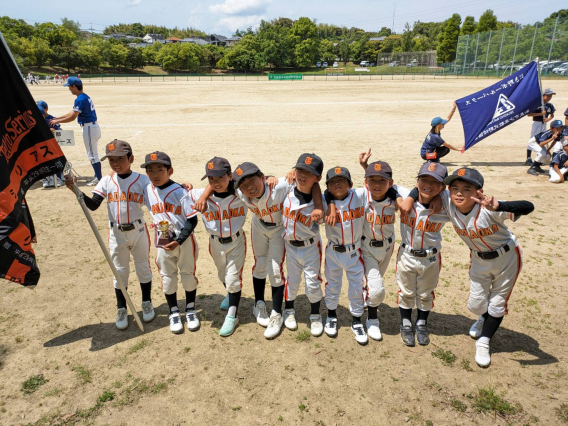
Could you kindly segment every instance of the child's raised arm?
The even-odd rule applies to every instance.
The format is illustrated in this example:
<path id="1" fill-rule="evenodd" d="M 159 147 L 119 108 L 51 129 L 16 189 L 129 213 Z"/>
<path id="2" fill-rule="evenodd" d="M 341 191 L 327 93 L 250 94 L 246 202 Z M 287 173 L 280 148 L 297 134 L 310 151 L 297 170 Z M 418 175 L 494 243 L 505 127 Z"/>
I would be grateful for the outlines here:
<path id="1" fill-rule="evenodd" d="M 212 195 L 213 191 L 212 187 L 208 184 L 199 198 L 195 201 L 194 206 L 195 210 L 201 212 L 199 213 L 203 213 L 207 211 L 207 199 Z"/>

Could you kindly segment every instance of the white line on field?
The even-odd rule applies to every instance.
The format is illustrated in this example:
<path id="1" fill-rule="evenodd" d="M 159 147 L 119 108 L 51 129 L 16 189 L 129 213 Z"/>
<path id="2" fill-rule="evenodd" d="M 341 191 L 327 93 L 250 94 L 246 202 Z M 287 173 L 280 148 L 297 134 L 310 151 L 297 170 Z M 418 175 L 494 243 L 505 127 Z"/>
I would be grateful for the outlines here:
<path id="1" fill-rule="evenodd" d="M 121 124 L 101 125 L 101 128 L 139 128 L 143 127 L 147 128 L 164 127 L 198 127 L 231 126 L 243 127 L 254 126 L 288 126 L 292 125 L 299 126 L 310 126 L 315 125 L 319 126 L 326 125 L 359 125 L 388 126 L 392 126 L 392 122 L 385 122 L 378 120 L 372 121 L 344 121 L 322 122 L 250 122 L 200 123 L 166 123 L 144 124 Z M 417 122 L 429 122 L 430 120 L 423 119 L 421 120 L 405 120 L 406 122 L 410 121 Z"/>

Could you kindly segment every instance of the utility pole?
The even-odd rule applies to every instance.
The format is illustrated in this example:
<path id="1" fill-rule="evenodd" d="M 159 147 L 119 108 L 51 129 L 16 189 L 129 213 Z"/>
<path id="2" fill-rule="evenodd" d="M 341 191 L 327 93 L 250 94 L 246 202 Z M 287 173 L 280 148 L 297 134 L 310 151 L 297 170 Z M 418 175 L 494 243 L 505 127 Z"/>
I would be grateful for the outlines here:
<path id="1" fill-rule="evenodd" d="M 393 17 L 392 30 L 393 35 L 394 33 L 395 17 L 396 3 L 394 3 L 393 6 Z"/>

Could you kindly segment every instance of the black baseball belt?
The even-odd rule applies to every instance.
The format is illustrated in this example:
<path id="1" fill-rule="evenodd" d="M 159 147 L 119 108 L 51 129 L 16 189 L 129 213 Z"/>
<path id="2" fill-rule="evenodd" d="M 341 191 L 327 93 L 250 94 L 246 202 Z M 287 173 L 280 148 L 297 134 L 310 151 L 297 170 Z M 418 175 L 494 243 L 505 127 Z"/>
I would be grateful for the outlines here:
<path id="1" fill-rule="evenodd" d="M 302 247 L 310 245 L 314 243 L 314 239 L 313 237 L 307 240 L 290 240 L 287 242 L 291 245 L 295 247 Z"/>
<path id="2" fill-rule="evenodd" d="M 369 245 L 372 247 L 383 247 L 387 245 L 390 245 L 393 241 L 393 239 L 394 238 L 390 237 L 383 240 L 379 240 L 373 239 L 369 240 Z M 367 240 L 366 236 L 362 236 L 362 240 Z"/>
<path id="3" fill-rule="evenodd" d="M 119 224 L 112 222 L 110 222 L 111 227 L 112 227 L 116 226 L 119 230 L 124 232 L 129 231 L 136 229 L 136 225 L 137 223 L 142 224 L 142 219 L 138 219 L 133 222 L 134 223 L 124 224 Z"/>
<path id="4" fill-rule="evenodd" d="M 416 257 L 427 257 L 435 254 L 439 252 L 436 248 L 423 250 L 423 249 L 419 250 L 413 249 L 404 243 L 403 242 L 400 246 L 413 256 Z"/>
<path id="5" fill-rule="evenodd" d="M 510 243 L 506 244 L 508 245 L 503 246 L 498 249 L 492 251 L 484 252 L 475 251 L 476 255 L 480 258 L 484 260 L 489 260 L 494 259 L 511 250 L 510 245 Z"/>
<path id="6" fill-rule="evenodd" d="M 211 235 L 211 239 L 214 239 L 218 241 L 219 243 L 224 244 L 228 244 L 232 242 L 234 242 L 232 241 L 240 236 L 240 231 L 239 231 L 233 236 L 231 236 L 223 238 L 217 236 Z"/>
<path id="7" fill-rule="evenodd" d="M 261 219 L 259 219 L 262 224 L 267 227 L 274 227 L 278 225 L 276 223 L 266 222 Z"/>

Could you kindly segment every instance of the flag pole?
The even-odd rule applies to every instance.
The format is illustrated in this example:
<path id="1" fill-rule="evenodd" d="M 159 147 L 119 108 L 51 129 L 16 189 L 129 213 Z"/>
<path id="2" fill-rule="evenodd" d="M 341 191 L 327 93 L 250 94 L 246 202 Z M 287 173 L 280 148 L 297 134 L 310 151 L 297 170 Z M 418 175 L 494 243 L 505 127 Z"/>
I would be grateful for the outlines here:
<path id="1" fill-rule="evenodd" d="M 105 244 L 87 207 L 84 200 L 84 195 L 74 183 L 73 185 L 73 190 L 92 230 L 107 261 L 123 295 L 126 300 L 128 307 L 129 307 L 136 322 L 141 331 L 144 332 L 144 328 L 137 312 L 137 310 L 130 298 L 122 280 L 118 273 L 118 272 L 107 249 Z"/>
<path id="2" fill-rule="evenodd" d="M 540 68 L 539 63 L 539 57 L 536 57 L 535 60 L 537 64 L 537 71 L 538 79 L 541 95 L 541 107 L 543 113 L 545 111 L 544 107 L 543 96 L 543 92 L 542 85 Z M 544 120 L 544 115 L 543 118 Z"/>

